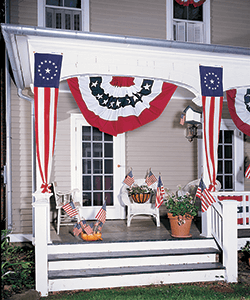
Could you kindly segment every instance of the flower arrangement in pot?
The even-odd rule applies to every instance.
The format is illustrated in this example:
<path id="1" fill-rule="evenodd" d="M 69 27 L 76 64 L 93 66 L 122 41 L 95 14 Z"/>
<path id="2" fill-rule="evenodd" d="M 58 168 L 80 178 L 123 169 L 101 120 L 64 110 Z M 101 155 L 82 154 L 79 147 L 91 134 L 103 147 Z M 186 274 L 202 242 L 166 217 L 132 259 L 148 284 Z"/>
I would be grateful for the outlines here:
<path id="1" fill-rule="evenodd" d="M 165 202 L 166 207 L 168 211 L 168 217 L 170 221 L 171 231 L 171 235 L 174 237 L 191 237 L 190 230 L 192 220 L 198 213 L 198 208 L 195 204 L 193 197 L 188 193 L 183 195 L 180 191 L 181 187 L 179 189 L 176 193 L 170 193 L 169 190 L 166 191 Z"/>
<path id="2" fill-rule="evenodd" d="M 141 185 L 133 184 L 133 185 L 128 188 L 127 187 L 128 194 L 132 199 L 134 202 L 139 203 L 143 203 L 147 202 L 152 194 L 154 194 L 154 190 L 146 185 Z"/>

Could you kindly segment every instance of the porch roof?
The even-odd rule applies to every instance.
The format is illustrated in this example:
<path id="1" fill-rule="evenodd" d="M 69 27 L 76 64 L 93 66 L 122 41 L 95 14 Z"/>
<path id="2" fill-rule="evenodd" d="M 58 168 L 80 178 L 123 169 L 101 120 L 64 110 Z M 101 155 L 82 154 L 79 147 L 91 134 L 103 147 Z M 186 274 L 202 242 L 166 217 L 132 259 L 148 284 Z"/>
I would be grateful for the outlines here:
<path id="1" fill-rule="evenodd" d="M 22 90 L 31 86 L 32 87 L 34 75 L 34 52 L 49 53 L 63 53 L 63 64 L 61 72 L 61 80 L 82 74 L 103 74 L 119 76 L 141 76 L 151 78 L 157 78 L 174 83 L 191 91 L 196 97 L 195 103 L 200 105 L 200 92 L 199 65 L 223 66 L 224 74 L 223 84 L 224 91 L 229 89 L 249 86 L 250 54 L 250 49 L 237 47 L 214 45 L 209 44 L 185 43 L 173 41 L 95 33 L 63 30 L 8 24 L 1 24 L 3 34 L 17 87 Z"/>

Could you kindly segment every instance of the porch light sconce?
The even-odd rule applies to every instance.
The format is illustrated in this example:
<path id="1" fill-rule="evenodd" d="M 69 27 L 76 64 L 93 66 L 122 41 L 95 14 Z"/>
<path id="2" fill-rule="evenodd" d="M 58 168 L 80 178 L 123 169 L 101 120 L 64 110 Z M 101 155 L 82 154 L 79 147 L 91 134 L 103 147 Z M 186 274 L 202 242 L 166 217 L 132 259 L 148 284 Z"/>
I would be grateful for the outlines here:
<path id="1" fill-rule="evenodd" d="M 187 127 L 185 131 L 185 136 L 189 142 L 191 142 L 195 139 L 193 138 L 198 138 L 198 127 L 201 123 L 201 112 L 194 110 L 191 106 L 187 106 L 183 112 L 181 116 L 180 124 L 182 125 L 187 124 Z"/>

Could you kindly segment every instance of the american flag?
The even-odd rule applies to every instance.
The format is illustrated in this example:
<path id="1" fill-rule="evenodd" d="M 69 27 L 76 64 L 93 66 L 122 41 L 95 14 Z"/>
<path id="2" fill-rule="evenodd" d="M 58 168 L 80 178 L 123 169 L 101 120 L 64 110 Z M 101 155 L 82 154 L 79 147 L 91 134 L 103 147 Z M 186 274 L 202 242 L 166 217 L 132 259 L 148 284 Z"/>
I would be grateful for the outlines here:
<path id="1" fill-rule="evenodd" d="M 162 205 L 163 201 L 163 197 L 165 193 L 164 187 L 161 179 L 161 176 L 159 176 L 157 190 L 156 196 L 155 207 L 158 208 Z"/>
<path id="2" fill-rule="evenodd" d="M 97 214 L 95 218 L 103 223 L 105 223 L 106 219 L 106 200 L 105 202 Z"/>
<path id="3" fill-rule="evenodd" d="M 183 113 L 181 114 L 180 123 L 182 125 L 184 125 L 185 121 L 185 114 Z"/>
<path id="4" fill-rule="evenodd" d="M 93 234 L 93 229 L 90 225 L 86 225 L 86 227 L 84 227 L 84 230 L 88 235 Z"/>
<path id="5" fill-rule="evenodd" d="M 145 181 L 147 184 L 149 186 L 153 184 L 157 181 L 157 179 L 153 173 L 150 171 L 152 170 L 150 170 L 145 180 Z"/>
<path id="6" fill-rule="evenodd" d="M 219 136 L 223 103 L 223 95 L 222 72 L 222 68 L 220 67 L 200 66 L 200 77 L 201 83 L 202 101 L 203 107 L 204 129 L 204 135 L 205 163 L 205 172 L 209 181 L 209 191 L 215 191 L 217 171 L 218 145 Z M 211 198 L 210 196 L 206 196 L 207 200 Z M 208 200 L 208 204 L 212 203 Z"/>
<path id="7" fill-rule="evenodd" d="M 132 169 L 127 175 L 124 180 L 123 182 L 129 186 L 131 186 L 134 182 L 134 177 L 132 171 Z"/>
<path id="8" fill-rule="evenodd" d="M 63 206 L 62 207 L 69 216 L 72 217 L 78 215 L 78 212 L 73 202 L 70 202 L 68 203 Z"/>
<path id="9" fill-rule="evenodd" d="M 202 178 L 201 177 L 198 188 L 197 189 L 195 197 L 201 198 L 202 192 L 203 194 L 204 189 L 206 189 L 206 187 L 204 183 Z"/>
<path id="10" fill-rule="evenodd" d="M 82 231 L 81 225 L 78 223 L 77 222 L 74 226 L 73 232 L 75 236 L 78 236 Z"/>
<path id="11" fill-rule="evenodd" d="M 86 228 L 87 225 L 86 220 L 81 220 L 80 223 L 80 225 L 82 229 Z"/>
<path id="12" fill-rule="evenodd" d="M 38 166 L 40 173 L 42 184 L 42 193 L 49 192 L 48 185 L 50 178 L 52 163 L 52 159 L 54 151 L 56 131 L 57 115 L 57 109 L 60 75 L 62 60 L 62 55 L 50 54 L 35 53 L 34 76 L 34 105 L 35 123 L 36 151 Z"/>
<path id="13" fill-rule="evenodd" d="M 246 170 L 245 175 L 246 178 L 250 179 L 250 164 Z"/>
<path id="14" fill-rule="evenodd" d="M 201 204 L 202 212 L 205 212 L 208 208 L 208 207 L 212 205 L 212 203 L 216 202 L 215 198 L 213 196 L 209 190 L 210 189 L 204 189 L 204 190 L 201 196 Z"/>

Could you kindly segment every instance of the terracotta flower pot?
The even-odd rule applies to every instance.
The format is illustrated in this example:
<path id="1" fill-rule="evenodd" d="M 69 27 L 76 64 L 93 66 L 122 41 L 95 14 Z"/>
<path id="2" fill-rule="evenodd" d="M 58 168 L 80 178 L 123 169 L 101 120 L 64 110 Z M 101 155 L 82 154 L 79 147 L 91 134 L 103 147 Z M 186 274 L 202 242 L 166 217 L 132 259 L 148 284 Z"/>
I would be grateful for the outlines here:
<path id="1" fill-rule="evenodd" d="M 139 203 L 144 203 L 148 201 L 150 197 L 150 193 L 142 193 L 138 194 L 132 194 L 131 197 L 132 198 L 134 202 Z"/>
<path id="2" fill-rule="evenodd" d="M 168 217 L 170 221 L 171 231 L 171 235 L 172 237 L 185 238 L 191 237 L 190 230 L 193 217 L 189 215 L 181 216 L 174 216 L 170 213 L 168 213 Z"/>

